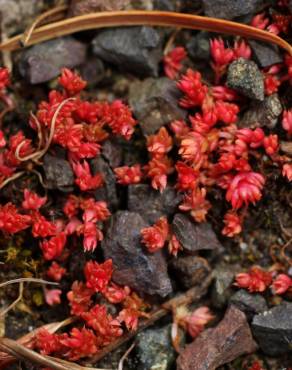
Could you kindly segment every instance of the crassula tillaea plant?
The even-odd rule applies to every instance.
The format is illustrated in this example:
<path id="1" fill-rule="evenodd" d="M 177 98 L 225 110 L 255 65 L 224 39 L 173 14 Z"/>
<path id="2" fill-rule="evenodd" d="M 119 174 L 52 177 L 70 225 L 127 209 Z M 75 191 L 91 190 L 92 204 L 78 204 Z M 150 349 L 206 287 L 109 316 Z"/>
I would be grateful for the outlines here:
<path id="1" fill-rule="evenodd" d="M 148 156 L 147 164 L 137 163 L 114 168 L 117 185 L 121 187 L 141 183 L 149 183 L 156 192 L 163 192 L 167 185 L 173 186 L 184 198 L 178 209 L 189 214 L 195 223 L 205 222 L 212 204 L 208 195 L 215 189 L 222 189 L 229 209 L 223 217 L 222 234 L 228 237 L 233 237 L 241 233 L 248 206 L 256 204 L 263 196 L 266 179 L 264 168 L 260 164 L 262 158 L 280 168 L 287 181 L 292 181 L 292 161 L 280 152 L 279 139 L 277 135 L 260 127 L 255 129 L 239 128 L 237 124 L 240 111 L 240 95 L 225 85 L 225 75 L 230 63 L 239 58 L 249 59 L 252 54 L 249 45 L 243 40 L 236 41 L 232 47 L 227 47 L 221 38 L 211 40 L 211 66 L 214 72 L 214 86 L 204 81 L 200 72 L 192 69 L 184 70 L 184 61 L 188 54 L 183 47 L 176 47 L 163 57 L 165 74 L 172 79 L 176 79 L 177 89 L 183 94 L 177 104 L 188 111 L 187 121 L 174 121 L 159 129 L 155 134 L 147 136 L 144 141 Z M 29 125 L 34 135 L 34 141 L 21 131 L 14 133 L 0 131 L 0 187 L 3 188 L 12 182 L 31 173 L 37 174 L 42 188 L 43 180 L 40 168 L 42 158 L 55 147 L 62 147 L 74 174 L 75 186 L 63 202 L 61 215 L 53 220 L 47 217 L 46 207 L 51 195 L 44 191 L 37 192 L 28 181 L 20 203 L 6 202 L 0 206 L 0 229 L 6 239 L 20 233 L 27 233 L 37 241 L 44 260 L 49 264 L 43 276 L 59 283 L 67 273 L 65 262 L 71 251 L 70 241 L 73 237 L 85 252 L 93 252 L 104 238 L 103 226 L 111 217 L 110 208 L 104 199 L 95 199 L 93 191 L 104 186 L 104 174 L 93 172 L 90 161 L 99 156 L 104 141 L 113 135 L 130 142 L 138 123 L 129 106 L 117 99 L 111 102 L 90 101 L 82 98 L 82 92 L 86 87 L 86 82 L 75 72 L 64 68 L 58 81 L 62 89 L 50 91 L 48 100 L 40 103 L 35 114 L 31 114 Z M 130 287 L 117 285 L 112 280 L 114 266 L 111 259 L 99 263 L 93 260 L 87 261 L 84 267 L 84 281 L 74 281 L 70 290 L 66 295 L 72 315 L 78 317 L 80 323 L 69 332 L 54 334 L 42 329 L 36 336 L 36 346 L 41 353 L 77 360 L 94 354 L 128 330 L 136 330 L 140 317 L 147 317 L 149 307 Z M 274 294 L 285 294 L 292 286 L 291 278 L 285 274 L 273 274 L 255 266 L 250 271 L 236 275 L 236 285 L 252 292 L 264 292 L 269 286 Z M 171 220 L 163 216 L 152 225 L 141 230 L 141 243 L 151 254 L 166 247 L 171 255 L 177 256 L 183 248 L 171 228 Z M 174 317 L 174 323 L 188 331 L 192 337 L 196 337 L 213 317 L 207 307 L 201 307 L 192 312 L 178 309 Z M 284 63 L 263 70 L 266 96 L 270 95 L 278 90 L 282 82 L 292 79 L 292 58 L 287 56 Z M 7 69 L 0 68 L 0 97 L 5 104 L 9 99 L 9 90 L 10 81 Z M 61 303 L 62 290 L 45 288 L 44 293 L 47 304 L 53 305 Z M 271 32 L 277 32 L 280 22 L 269 26 L 261 14 L 252 19 L 253 25 L 262 29 L 268 27 Z M 289 137 L 292 133 L 292 109 L 285 109 L 282 118 L 282 126 Z M 118 307 L 116 315 L 109 314 L 104 304 L 98 303 L 97 295 Z"/>

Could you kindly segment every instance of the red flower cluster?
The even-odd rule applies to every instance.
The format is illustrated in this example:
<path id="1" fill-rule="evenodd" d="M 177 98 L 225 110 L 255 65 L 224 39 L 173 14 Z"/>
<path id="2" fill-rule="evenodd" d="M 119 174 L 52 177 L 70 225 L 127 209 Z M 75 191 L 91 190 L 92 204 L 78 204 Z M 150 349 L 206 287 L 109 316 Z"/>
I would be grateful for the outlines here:
<path id="1" fill-rule="evenodd" d="M 257 266 L 253 267 L 252 267 L 248 273 L 240 273 L 236 275 L 236 284 L 238 287 L 247 289 L 251 292 L 262 292 L 266 290 L 270 285 L 272 282 L 272 274 L 263 270 Z"/>
<path id="2" fill-rule="evenodd" d="M 114 340 L 123 334 L 123 322 L 128 330 L 136 330 L 138 323 L 139 316 L 145 316 L 144 311 L 146 307 L 143 301 L 127 287 L 122 287 L 110 282 L 113 270 L 112 260 L 108 260 L 101 264 L 94 261 L 87 261 L 84 271 L 86 283 L 74 281 L 71 290 L 67 295 L 71 308 L 71 314 L 79 317 L 83 321 L 84 326 L 80 328 L 74 327 L 69 333 L 53 334 L 44 329 L 40 330 L 36 336 L 36 345 L 42 354 L 64 357 L 74 361 L 95 354 Z M 93 300 L 96 293 L 101 294 L 109 301 L 116 304 L 121 304 L 122 308 L 115 318 L 107 312 L 106 305 L 102 305 L 98 303 L 94 304 Z M 45 291 L 47 304 L 53 304 L 58 302 L 61 291 L 54 289 Z M 55 271 L 60 274 L 60 266 L 52 265 L 51 272 L 55 277 Z"/>
<path id="3" fill-rule="evenodd" d="M 175 79 L 182 68 L 183 67 L 182 62 L 186 57 L 187 55 L 186 51 L 184 47 L 176 47 L 173 49 L 167 54 L 163 57 L 164 69 L 165 75 L 171 79 Z"/>
<path id="4" fill-rule="evenodd" d="M 63 208 L 64 212 L 69 219 L 69 221 L 65 229 L 67 234 L 74 234 L 75 232 L 79 235 L 83 235 L 83 246 L 85 251 L 94 251 L 97 245 L 103 238 L 103 234 L 101 230 L 98 226 L 98 222 L 99 223 L 106 220 L 110 215 L 110 211 L 108 210 L 106 202 L 102 201 L 95 201 L 94 198 L 84 198 L 70 195 L 67 200 Z M 82 217 L 82 221 L 76 217 L 80 209 L 83 212 Z"/>
<path id="5" fill-rule="evenodd" d="M 136 184 L 140 182 L 141 182 L 142 176 L 141 165 L 137 164 L 130 167 L 128 166 L 118 167 L 114 169 L 115 174 L 117 178 L 117 182 L 122 185 Z"/>
<path id="6" fill-rule="evenodd" d="M 0 206 L 0 230 L 7 233 L 13 234 L 21 231 L 31 226 L 31 217 L 28 215 L 26 215 L 18 213 L 17 207 L 11 203 L 8 203 L 3 206 Z"/>
<path id="7" fill-rule="evenodd" d="M 265 370 L 262 366 L 258 361 L 254 361 L 250 367 L 249 366 L 247 370 Z"/>
<path id="8" fill-rule="evenodd" d="M 155 226 L 148 227 L 141 230 L 142 240 L 143 244 L 147 247 L 148 251 L 152 253 L 155 252 L 163 247 L 167 239 L 169 231 L 169 226 L 166 217 L 162 217 L 153 225 Z"/>
<path id="9" fill-rule="evenodd" d="M 5 88 L 10 85 L 10 79 L 9 72 L 7 68 L 0 68 L 0 93 L 2 93 Z"/>
<path id="10" fill-rule="evenodd" d="M 150 162 L 143 168 L 146 172 L 146 176 L 150 178 L 151 180 L 152 187 L 157 190 L 163 191 L 167 184 L 167 175 L 171 174 L 173 171 L 172 161 L 167 157 L 167 153 L 171 150 L 173 145 L 173 141 L 171 137 L 165 127 L 162 127 L 156 135 L 152 135 L 147 138 L 147 146 L 148 152 L 151 158 Z"/>
<path id="11" fill-rule="evenodd" d="M 255 266 L 250 269 L 248 273 L 241 273 L 236 275 L 236 281 L 235 285 L 241 288 L 247 289 L 251 292 L 263 292 L 269 287 L 271 287 L 272 293 L 280 295 L 286 293 L 292 286 L 292 279 L 287 275 L 282 273 L 273 278 L 271 272 L 267 272 L 263 270 L 257 266 Z"/>
<path id="12" fill-rule="evenodd" d="M 226 71 L 227 66 L 233 61 L 241 57 L 248 59 L 251 57 L 251 50 L 248 44 L 246 44 L 244 40 L 239 41 L 235 42 L 233 49 L 224 46 L 224 41 L 220 38 L 216 39 L 210 40 L 210 51 L 213 61 L 211 65 L 215 73 L 215 83 L 218 83 Z"/>
<path id="13" fill-rule="evenodd" d="M 66 269 L 59 265 L 57 262 L 53 261 L 46 273 L 47 277 L 57 282 L 61 280 L 62 278 L 66 273 Z"/>
<path id="14" fill-rule="evenodd" d="M 273 292 L 280 295 L 285 293 L 291 286 L 292 288 L 292 278 L 285 274 L 279 274 L 275 279 L 273 282 L 271 287 Z"/>
<path id="15" fill-rule="evenodd" d="M 205 329 L 206 324 L 215 318 L 211 313 L 208 307 L 204 306 L 200 307 L 196 309 L 192 312 L 189 312 L 184 306 L 177 309 L 175 313 L 174 321 L 180 326 L 186 330 L 192 338 L 196 337 Z"/>
<path id="16" fill-rule="evenodd" d="M 264 150 L 271 160 L 283 168 L 283 175 L 290 179 L 292 178 L 292 167 L 285 157 L 279 154 L 280 149 L 278 136 L 273 134 L 266 135 L 263 129 L 237 128 L 236 123 L 239 106 L 232 102 L 239 97 L 232 90 L 222 86 L 209 87 L 203 83 L 200 73 L 189 69 L 176 86 L 185 94 L 180 101 L 180 105 L 192 111 L 189 117 L 190 127 L 186 122 L 178 121 L 173 122 L 170 126 L 179 144 L 179 151 L 182 161 L 178 161 L 175 167 L 178 176 L 176 188 L 185 193 L 184 200 L 179 209 L 189 211 L 194 219 L 198 222 L 204 221 L 211 205 L 207 199 L 207 192 L 212 186 L 217 185 L 226 190 L 226 200 L 231 203 L 232 209 L 224 218 L 224 225 L 223 234 L 232 237 L 242 231 L 242 216 L 237 212 L 242 208 L 250 204 L 254 204 L 261 199 L 265 181 L 264 174 L 254 171 L 250 163 L 250 157 L 259 155 L 254 150 Z M 222 39 L 212 41 L 213 56 L 218 66 L 225 66 L 234 59 L 235 49 L 241 49 L 242 55 L 246 52 L 246 57 L 251 56 L 247 49 L 241 44 L 236 44 L 234 49 L 225 49 Z M 283 117 L 283 127 L 290 133 L 290 120 L 289 111 L 285 111 Z M 279 69 L 271 67 L 269 73 L 276 73 Z M 166 149 L 168 144 L 164 138 Z"/>
<path id="17" fill-rule="evenodd" d="M 172 233 L 166 217 L 161 217 L 153 226 L 145 228 L 141 230 L 142 242 L 147 248 L 150 253 L 153 253 L 160 249 L 164 247 L 165 244 L 168 240 L 168 249 L 171 254 L 175 256 L 177 255 L 178 251 L 182 249 L 182 247 L 174 234 Z"/>

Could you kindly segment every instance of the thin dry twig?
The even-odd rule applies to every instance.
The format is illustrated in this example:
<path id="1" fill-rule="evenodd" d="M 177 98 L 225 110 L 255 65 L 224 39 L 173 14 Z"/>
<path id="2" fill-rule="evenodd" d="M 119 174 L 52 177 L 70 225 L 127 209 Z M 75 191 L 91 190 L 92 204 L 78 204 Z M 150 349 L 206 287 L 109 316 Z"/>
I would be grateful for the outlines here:
<path id="1" fill-rule="evenodd" d="M 47 40 L 81 31 L 100 28 L 111 27 L 146 25 L 183 28 L 209 31 L 241 36 L 275 44 L 286 50 L 292 56 L 292 46 L 286 41 L 272 33 L 243 24 L 216 18 L 212 18 L 195 15 L 172 12 L 132 10 L 133 11 L 117 11 L 92 13 L 71 18 L 56 22 L 36 28 L 31 33 L 30 39 L 26 46 L 36 44 Z M 3 42 L 0 46 L 0 50 L 5 51 L 12 51 L 21 47 L 21 41 L 24 35 L 18 35 Z"/>
<path id="2" fill-rule="evenodd" d="M 136 344 L 137 343 L 133 342 L 126 352 L 124 354 L 120 360 L 118 366 L 118 370 L 123 370 L 123 366 L 124 362 L 128 356 L 135 346 Z"/>
<path id="3" fill-rule="evenodd" d="M 0 184 L 0 189 L 1 189 L 7 185 L 9 183 L 17 179 L 26 173 L 24 172 L 26 171 L 22 171 L 18 172 L 6 179 Z"/>
<path id="4" fill-rule="evenodd" d="M 0 310 L 0 317 L 2 317 L 8 312 L 12 309 L 22 300 L 23 296 L 23 282 L 20 282 L 19 285 L 19 294 L 16 300 L 13 301 L 9 306 L 5 308 Z"/>
<path id="5" fill-rule="evenodd" d="M 184 304 L 190 304 L 191 302 L 198 301 L 207 291 L 212 279 L 211 274 L 200 286 L 191 288 L 188 291 L 177 296 L 164 303 L 163 307 L 160 308 L 153 312 L 148 319 L 143 322 L 136 331 L 128 333 L 111 344 L 94 356 L 85 362 L 83 366 L 63 360 L 41 355 L 26 347 L 30 346 L 31 341 L 38 329 L 17 341 L 13 341 L 7 338 L 0 338 L 0 350 L 9 354 L 5 357 L 0 355 L 0 370 L 5 368 L 7 364 L 12 362 L 16 359 L 27 360 L 40 365 L 50 367 L 55 370 L 104 370 L 85 366 L 95 363 L 99 360 L 118 347 L 134 337 L 137 333 L 147 328 L 161 318 L 165 316 L 175 307 Z M 48 330 L 53 327 L 55 329 L 54 332 L 61 327 L 64 326 L 63 323 L 54 323 L 44 327 Z M 69 318 L 66 324 L 73 322 L 76 318 Z"/>
<path id="6" fill-rule="evenodd" d="M 48 324 L 45 325 L 36 329 L 22 337 L 17 340 L 18 343 L 23 345 L 27 348 L 30 348 L 33 344 L 36 333 L 40 330 L 45 329 L 51 333 L 54 333 L 63 327 L 71 324 L 77 320 L 77 318 L 75 317 L 70 317 L 60 322 L 56 322 Z M 0 352 L 0 369 L 3 369 L 8 365 L 15 362 L 18 359 L 11 355 L 6 353 Z"/>
<path id="7" fill-rule="evenodd" d="M 42 284 L 55 285 L 59 285 L 59 283 L 36 278 L 17 278 L 19 279 L 15 279 L 9 280 L 0 284 L 0 288 L 2 288 L 9 285 L 19 283 L 30 282 Z"/>
<path id="8" fill-rule="evenodd" d="M 292 266 L 292 260 L 291 258 L 287 256 L 286 251 L 286 250 L 290 245 L 291 247 L 292 237 L 281 249 L 280 254 L 283 259 L 286 260 L 289 265 Z"/>
<path id="9" fill-rule="evenodd" d="M 42 355 L 18 343 L 17 341 L 6 338 L 0 338 L 0 350 L 14 356 L 20 360 L 30 361 L 31 362 L 43 366 L 49 367 L 55 370 L 106 370 L 104 369 L 92 368 L 80 366 L 80 365 L 67 361 L 47 356 Z"/>
<path id="10" fill-rule="evenodd" d="M 50 130 L 48 139 L 43 149 L 38 150 L 35 152 L 24 157 L 20 157 L 20 151 L 23 145 L 25 145 L 25 141 L 22 141 L 17 147 L 15 151 L 15 155 L 16 157 L 19 161 L 23 161 L 32 160 L 37 161 L 46 153 L 50 146 L 52 142 L 55 132 L 56 122 L 61 109 L 62 109 L 64 105 L 70 101 L 73 101 L 77 99 L 75 98 L 68 98 L 66 99 L 60 103 L 53 115 L 50 125 Z M 37 119 L 36 121 L 35 121 L 38 127 L 38 132 L 42 131 L 38 121 Z M 40 135 L 39 132 L 38 135 Z"/>
<path id="11" fill-rule="evenodd" d="M 199 300 L 203 295 L 205 295 L 213 277 L 210 274 L 209 277 L 203 281 L 201 285 L 194 287 L 190 289 L 186 292 L 178 295 L 163 304 L 162 307 L 156 310 L 150 314 L 150 317 L 140 324 L 136 331 L 129 332 L 110 344 L 94 356 L 85 362 L 85 365 L 95 363 L 117 348 L 131 339 L 137 334 L 152 325 L 157 321 L 166 315 L 176 307 L 182 305 L 186 305 Z"/>
<path id="12" fill-rule="evenodd" d="M 57 15 L 58 19 L 62 19 L 62 16 L 68 8 L 68 6 L 66 5 L 61 5 L 47 11 L 38 16 L 34 21 L 25 31 L 22 36 L 21 41 L 22 45 L 25 46 L 27 45 L 31 36 L 31 35 L 36 27 L 44 23 L 44 21 L 52 18 L 54 16 L 56 21 L 56 17 Z"/>

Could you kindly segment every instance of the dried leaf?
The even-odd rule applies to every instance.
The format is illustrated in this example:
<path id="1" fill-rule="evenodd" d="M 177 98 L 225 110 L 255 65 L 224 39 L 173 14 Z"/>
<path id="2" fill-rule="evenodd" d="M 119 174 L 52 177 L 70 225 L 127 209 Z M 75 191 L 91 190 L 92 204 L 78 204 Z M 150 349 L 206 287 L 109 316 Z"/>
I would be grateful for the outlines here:
<path id="1" fill-rule="evenodd" d="M 292 46 L 286 41 L 272 33 L 243 24 L 225 20 L 181 13 L 157 11 L 144 11 L 134 10 L 132 11 L 118 11 L 93 13 L 79 16 L 59 21 L 36 28 L 31 34 L 31 38 L 26 45 L 32 45 L 57 37 L 70 34 L 81 31 L 109 27 L 113 27 L 141 25 L 163 26 L 202 30 L 213 32 L 218 32 L 245 37 L 276 44 L 284 49 L 292 56 Z M 20 43 L 24 35 L 18 35 L 3 42 L 0 46 L 0 50 L 5 51 L 12 51 L 20 48 Z"/>

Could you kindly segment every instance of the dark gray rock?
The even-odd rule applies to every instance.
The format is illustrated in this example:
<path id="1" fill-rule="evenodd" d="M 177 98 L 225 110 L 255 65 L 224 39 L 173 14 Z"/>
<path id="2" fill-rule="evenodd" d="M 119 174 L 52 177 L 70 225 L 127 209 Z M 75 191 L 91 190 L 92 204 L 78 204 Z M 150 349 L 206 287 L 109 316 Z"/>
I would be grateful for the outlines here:
<path id="1" fill-rule="evenodd" d="M 230 299 L 230 302 L 244 312 L 250 320 L 255 314 L 258 314 L 267 310 L 268 310 L 268 307 L 265 298 L 260 294 L 252 294 L 247 291 L 243 289 L 239 289 Z"/>
<path id="2" fill-rule="evenodd" d="M 118 200 L 116 186 L 116 181 L 115 176 L 110 166 L 105 159 L 100 156 L 91 161 L 91 165 L 93 174 L 99 173 L 103 176 L 104 182 L 103 186 L 95 190 L 94 194 L 97 200 L 105 200 L 109 205 L 111 210 L 117 209 L 118 204 Z"/>
<path id="3" fill-rule="evenodd" d="M 72 169 L 68 161 L 67 160 L 46 154 L 44 158 L 43 165 L 45 176 L 46 186 L 50 189 L 57 189 L 63 191 L 70 191 L 74 183 L 74 177 Z"/>
<path id="4" fill-rule="evenodd" d="M 267 67 L 278 63 L 282 63 L 283 60 L 279 47 L 273 44 L 260 42 L 258 41 L 251 40 L 250 39 L 249 44 L 253 52 L 253 56 L 261 67 Z"/>
<path id="5" fill-rule="evenodd" d="M 39 14 L 46 10 L 46 0 L 0 0 L 1 26 L 2 32 L 5 31 L 5 34 L 11 36 L 24 31 L 35 19 Z M 55 0 L 50 1 L 50 6 L 53 7 L 58 2 Z"/>
<path id="6" fill-rule="evenodd" d="M 204 31 L 200 31 L 194 36 L 189 40 L 186 46 L 189 56 L 194 60 L 210 61 L 210 35 L 209 33 Z"/>
<path id="7" fill-rule="evenodd" d="M 178 7 L 180 11 L 190 13 L 196 12 L 201 10 L 202 8 L 202 0 L 179 0 L 178 3 L 179 3 Z"/>
<path id="8" fill-rule="evenodd" d="M 243 58 L 239 58 L 230 64 L 228 69 L 227 76 L 227 85 L 232 88 L 251 99 L 262 101 L 264 100 L 264 83 L 263 76 L 255 62 Z"/>
<path id="9" fill-rule="evenodd" d="M 157 10 L 170 11 L 175 11 L 176 9 L 176 0 L 154 0 L 153 5 L 153 9 Z"/>
<path id="10" fill-rule="evenodd" d="M 129 27 L 125 28 L 121 28 L 105 30 L 99 33 L 92 42 L 94 54 L 101 58 L 103 60 L 118 66 L 121 70 L 128 71 L 139 76 L 158 76 L 158 66 L 162 56 L 162 50 L 161 46 L 162 40 L 159 32 L 150 27 Z"/>
<path id="11" fill-rule="evenodd" d="M 20 74 L 32 84 L 46 82 L 59 75 L 61 68 L 65 67 L 72 68 L 81 64 L 85 61 L 86 55 L 86 45 L 69 36 L 59 38 L 41 43 L 24 50 L 21 54 L 19 64 L 18 66 Z"/>
<path id="12" fill-rule="evenodd" d="M 271 356 L 276 356 L 287 353 L 292 353 L 291 345 L 292 339 L 292 303 L 284 302 L 278 306 L 274 307 L 268 311 L 255 316 L 254 317 L 252 323 L 252 328 L 253 334 L 263 352 Z"/>
<path id="13" fill-rule="evenodd" d="M 265 98 L 263 102 L 252 102 L 248 110 L 244 114 L 239 123 L 239 127 L 247 127 L 252 128 L 261 127 L 265 126 L 271 129 L 275 127 L 281 114 L 283 109 L 278 94 L 273 94 Z"/>
<path id="14" fill-rule="evenodd" d="M 221 265 L 215 269 L 213 273 L 214 279 L 214 283 L 212 289 L 212 304 L 217 308 L 222 309 L 227 305 L 230 298 L 234 291 L 233 291 L 232 287 L 234 280 L 235 272 L 236 268 L 231 267 L 230 265 L 226 266 L 227 265 Z"/>
<path id="15" fill-rule="evenodd" d="M 70 3 L 68 14 L 71 17 L 77 16 L 94 12 L 105 11 L 109 11 L 120 10 L 125 9 L 129 2 L 128 0 L 75 0 L 71 0 Z"/>
<path id="16" fill-rule="evenodd" d="M 86 59 L 85 63 L 80 66 L 80 74 L 85 81 L 86 79 L 88 87 L 92 87 L 102 80 L 104 76 L 105 70 L 103 62 L 99 59 L 95 57 L 91 57 Z"/>
<path id="17" fill-rule="evenodd" d="M 137 353 L 138 365 L 137 370 L 169 370 L 172 366 L 174 362 L 175 358 L 175 352 L 171 342 L 171 324 L 161 328 L 148 329 L 138 334 L 136 338 L 137 340 L 136 349 Z"/>
<path id="18" fill-rule="evenodd" d="M 161 193 L 153 189 L 149 185 L 143 184 L 139 184 L 135 185 L 130 185 L 128 188 L 128 208 L 130 211 L 139 213 L 141 216 L 151 224 L 155 223 L 161 216 L 170 215 L 174 213 L 178 205 L 181 201 L 181 195 L 177 193 L 173 187 L 168 187 Z"/>
<path id="19" fill-rule="evenodd" d="M 142 165 L 146 165 L 148 163 L 149 159 L 149 154 L 147 150 L 143 141 L 139 141 L 127 143 L 129 145 L 124 145 L 123 148 L 123 164 L 129 166 L 139 163 Z"/>
<path id="20" fill-rule="evenodd" d="M 242 355 L 254 352 L 257 347 L 252 337 L 251 332 L 244 313 L 232 305 L 227 311 L 222 321 L 214 328 L 205 330 L 190 344 L 180 353 L 177 362 L 177 370 L 214 370 L 218 368 L 222 365 L 228 363 Z"/>
<path id="21" fill-rule="evenodd" d="M 186 256 L 180 257 L 172 260 L 170 264 L 170 268 L 173 272 L 176 278 L 183 288 L 188 289 L 196 285 L 201 284 L 204 279 L 209 275 L 211 269 L 208 263 L 205 259 L 201 257 L 191 256 Z"/>
<path id="22" fill-rule="evenodd" d="M 153 254 L 148 253 L 145 247 L 142 246 L 140 241 L 141 237 L 141 229 L 149 226 L 138 213 L 125 211 L 119 211 L 111 217 L 109 227 L 106 234 L 106 237 L 102 243 L 102 249 L 106 258 L 112 258 L 115 267 L 113 275 L 113 280 L 120 285 L 127 285 L 142 294 L 157 295 L 164 297 L 172 292 L 172 286 L 167 271 L 167 266 L 165 258 L 160 251 Z"/>
<path id="23" fill-rule="evenodd" d="M 231 19 L 242 16 L 252 13 L 253 14 L 259 10 L 263 6 L 264 2 L 263 0 L 202 0 L 203 4 L 203 8 L 206 15 L 212 17 L 228 19 Z"/>
<path id="24" fill-rule="evenodd" d="M 184 250 L 189 253 L 195 253 L 200 250 L 212 250 L 220 248 L 220 244 L 210 224 L 208 223 L 196 223 L 187 216 L 183 214 L 175 214 L 172 225 L 172 229 L 175 235 L 181 244 Z"/>
<path id="25" fill-rule="evenodd" d="M 106 160 L 109 163 L 110 167 L 114 168 L 120 166 L 122 162 L 123 158 L 123 149 L 119 143 L 118 140 L 114 139 L 109 139 L 105 141 L 104 141 L 102 145 L 102 155 Z"/>
<path id="26" fill-rule="evenodd" d="M 177 119 L 186 119 L 186 111 L 182 109 L 178 106 L 178 101 L 181 95 L 175 84 L 175 82 L 166 78 L 154 79 L 150 78 L 143 81 L 138 81 L 131 84 L 129 94 L 129 103 L 133 110 L 134 114 L 138 120 L 144 135 L 149 135 L 153 134 L 163 126 Z"/>

